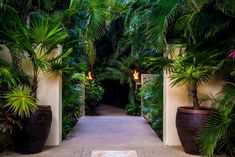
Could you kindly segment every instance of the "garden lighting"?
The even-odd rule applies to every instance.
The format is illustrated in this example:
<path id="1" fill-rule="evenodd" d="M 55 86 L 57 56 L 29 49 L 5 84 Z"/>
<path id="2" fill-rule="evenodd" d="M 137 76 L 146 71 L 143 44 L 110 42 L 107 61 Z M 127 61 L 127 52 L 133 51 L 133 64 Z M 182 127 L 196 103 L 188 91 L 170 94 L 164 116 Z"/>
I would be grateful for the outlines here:
<path id="1" fill-rule="evenodd" d="M 135 81 L 139 80 L 139 73 L 136 69 L 133 74 L 133 77 Z"/>
<path id="2" fill-rule="evenodd" d="M 87 80 L 89 81 L 93 80 L 91 71 L 89 71 L 86 77 Z"/>

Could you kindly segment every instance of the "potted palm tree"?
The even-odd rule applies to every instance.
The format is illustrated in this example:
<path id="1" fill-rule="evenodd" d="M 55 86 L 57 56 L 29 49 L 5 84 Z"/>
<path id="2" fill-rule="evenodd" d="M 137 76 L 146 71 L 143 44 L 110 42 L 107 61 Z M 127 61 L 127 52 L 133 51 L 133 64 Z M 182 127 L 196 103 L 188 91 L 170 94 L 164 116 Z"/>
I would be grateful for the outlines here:
<path id="1" fill-rule="evenodd" d="M 6 95 L 7 103 L 5 107 L 22 121 L 23 128 L 14 127 L 12 136 L 15 145 L 18 152 L 23 153 L 36 153 L 41 152 L 49 134 L 52 118 L 52 114 L 50 106 L 46 105 L 36 105 L 37 95 L 38 83 L 42 73 L 60 71 L 64 66 L 61 60 L 71 52 L 71 49 L 64 53 L 58 54 L 57 47 L 67 36 L 65 31 L 60 22 L 47 16 L 37 13 L 39 14 L 32 14 L 28 23 L 24 21 L 16 15 L 14 15 L 13 20 L 4 24 L 4 29 L 1 33 L 4 37 L 8 44 L 12 46 L 11 49 L 17 50 L 17 52 L 11 52 L 20 55 L 21 62 L 25 62 L 29 63 L 27 67 L 29 71 L 27 73 L 31 79 L 30 86 L 28 87 L 18 87 Z"/>
<path id="2" fill-rule="evenodd" d="M 189 89 L 189 94 L 192 100 L 192 107 L 179 107 L 177 111 L 176 120 L 176 125 L 178 134 L 183 147 L 186 153 L 193 154 L 200 154 L 200 150 L 197 141 L 197 136 L 199 132 L 201 132 L 202 128 L 208 117 L 213 111 L 213 109 L 204 108 L 200 106 L 198 95 L 198 87 L 209 80 L 211 75 L 218 70 L 221 64 L 215 63 L 215 58 L 204 55 L 192 54 L 187 54 L 181 56 L 174 61 L 172 66 L 170 70 L 171 70 L 172 74 L 170 78 L 172 86 L 188 85 Z"/>

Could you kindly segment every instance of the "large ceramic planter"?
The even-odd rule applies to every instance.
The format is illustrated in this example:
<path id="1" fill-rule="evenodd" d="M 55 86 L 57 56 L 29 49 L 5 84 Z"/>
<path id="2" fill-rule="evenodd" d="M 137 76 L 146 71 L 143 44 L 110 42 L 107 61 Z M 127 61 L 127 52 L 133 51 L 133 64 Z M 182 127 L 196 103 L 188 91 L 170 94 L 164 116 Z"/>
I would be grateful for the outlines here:
<path id="1" fill-rule="evenodd" d="M 11 140 L 9 131 L 5 131 L 5 132 L 0 131 L 0 152 L 5 151 L 11 144 Z M 10 126 L 6 126 L 0 125 L 0 128 L 1 130 L 6 129 L 6 130 L 10 129 Z"/>
<path id="2" fill-rule="evenodd" d="M 46 141 L 48 137 L 51 126 L 52 118 L 51 106 L 37 106 L 37 108 L 34 113 L 29 117 L 31 118 L 24 119 L 22 120 L 23 128 L 21 129 L 18 127 L 14 127 L 12 136 L 13 142 L 16 148 L 16 151 L 23 154 L 32 154 L 41 152 L 43 149 Z"/>
<path id="3" fill-rule="evenodd" d="M 192 108 L 184 107 L 179 107 L 177 111 L 176 122 L 177 131 L 182 145 L 186 153 L 195 155 L 199 155 L 200 153 L 199 145 L 197 144 L 197 140 L 196 140 L 199 133 L 202 131 L 203 127 L 209 116 L 214 110 L 210 109 L 194 110 Z"/>

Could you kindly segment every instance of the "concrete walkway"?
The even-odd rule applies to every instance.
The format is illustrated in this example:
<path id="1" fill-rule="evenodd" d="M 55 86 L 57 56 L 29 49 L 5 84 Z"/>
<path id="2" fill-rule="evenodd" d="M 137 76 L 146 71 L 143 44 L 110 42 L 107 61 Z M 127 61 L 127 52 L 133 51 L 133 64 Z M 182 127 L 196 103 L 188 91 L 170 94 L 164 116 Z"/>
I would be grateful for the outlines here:
<path id="1" fill-rule="evenodd" d="M 0 154 L 0 156 L 12 157 L 16 157 L 20 156 L 25 157 L 91 157 L 92 150 L 136 150 L 138 157 L 188 157 L 192 156 L 184 153 L 181 149 L 177 148 L 164 147 L 162 142 L 157 136 L 147 123 L 142 117 L 118 116 L 104 116 L 96 117 L 98 116 L 91 117 L 87 116 L 82 118 L 81 118 L 77 125 L 76 125 L 74 134 L 70 137 L 62 142 L 61 146 L 55 147 L 49 147 L 45 149 L 42 153 L 34 155 L 20 155 L 15 153 L 9 152 L 4 153 L 6 154 Z"/>
<path id="2" fill-rule="evenodd" d="M 108 105 L 102 104 L 98 107 L 98 112 L 100 116 L 125 116 L 126 114 L 124 110 L 123 109 Z"/>

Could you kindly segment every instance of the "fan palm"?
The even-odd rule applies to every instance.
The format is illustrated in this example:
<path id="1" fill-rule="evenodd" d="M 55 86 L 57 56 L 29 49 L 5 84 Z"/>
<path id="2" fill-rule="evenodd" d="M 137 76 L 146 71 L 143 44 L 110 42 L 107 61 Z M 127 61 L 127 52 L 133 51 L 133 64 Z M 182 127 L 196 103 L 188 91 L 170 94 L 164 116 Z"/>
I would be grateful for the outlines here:
<path id="1" fill-rule="evenodd" d="M 14 19 L 14 23 L 9 22 L 5 24 L 5 29 L 1 31 L 5 38 L 11 45 L 14 45 L 14 49 L 18 51 L 22 56 L 26 56 L 29 60 L 32 65 L 32 77 L 33 75 L 32 84 L 32 94 L 36 99 L 36 94 L 39 74 L 40 70 L 44 71 L 49 69 L 49 65 L 56 65 L 52 63 L 56 60 L 60 60 L 68 55 L 71 51 L 70 49 L 67 53 L 63 53 L 56 57 L 52 55 L 56 52 L 53 50 L 57 48 L 58 44 L 62 43 L 66 36 L 65 30 L 63 28 L 58 22 L 47 17 L 42 16 L 38 18 L 33 16 L 30 23 L 30 26 L 26 26 L 28 25 L 17 16 Z"/>

